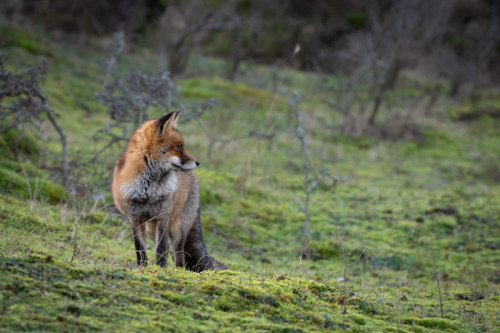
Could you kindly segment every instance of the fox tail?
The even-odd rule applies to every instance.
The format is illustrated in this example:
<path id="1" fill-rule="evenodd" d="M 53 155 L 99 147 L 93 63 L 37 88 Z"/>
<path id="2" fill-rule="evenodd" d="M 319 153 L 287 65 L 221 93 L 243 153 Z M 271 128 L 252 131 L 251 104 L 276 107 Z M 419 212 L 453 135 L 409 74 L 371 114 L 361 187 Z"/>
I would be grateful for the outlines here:
<path id="1" fill-rule="evenodd" d="M 227 266 L 214 258 L 208 255 L 205 244 L 203 240 L 201 227 L 200 214 L 200 209 L 198 209 L 196 221 L 195 222 L 187 237 L 185 248 L 185 258 L 186 268 L 192 271 L 199 272 L 206 270 L 228 270 Z"/>

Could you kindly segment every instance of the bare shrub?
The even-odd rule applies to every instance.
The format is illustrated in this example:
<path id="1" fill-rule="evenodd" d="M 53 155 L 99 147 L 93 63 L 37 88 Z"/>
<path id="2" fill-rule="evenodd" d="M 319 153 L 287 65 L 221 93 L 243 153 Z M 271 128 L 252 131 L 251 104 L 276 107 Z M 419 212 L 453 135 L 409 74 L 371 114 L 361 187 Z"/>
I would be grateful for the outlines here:
<path id="1" fill-rule="evenodd" d="M 170 107 L 175 87 L 168 72 L 161 72 L 151 75 L 146 75 L 139 72 L 136 72 L 123 79 L 118 79 L 104 85 L 103 90 L 94 96 L 97 100 L 108 107 L 110 118 L 120 123 L 131 123 L 137 127 L 149 118 L 148 109 L 155 106 L 165 108 Z"/>
<path id="2" fill-rule="evenodd" d="M 96 100 L 108 107 L 108 113 L 112 121 L 94 135 L 94 140 L 101 142 L 105 142 L 104 146 L 93 155 L 90 159 L 82 164 L 86 164 L 94 162 L 102 153 L 106 151 L 112 146 L 120 142 L 127 142 L 131 134 L 145 121 L 150 119 L 149 110 L 152 107 L 160 107 L 167 111 L 171 104 L 173 95 L 176 88 L 168 72 L 161 72 L 151 75 L 147 75 L 136 72 L 123 79 L 117 79 L 104 85 L 102 90 L 94 95 Z"/>
<path id="3" fill-rule="evenodd" d="M 4 56 L 0 54 L 0 134 L 10 129 L 26 123 L 31 123 L 40 129 L 40 124 L 46 117 L 59 136 L 62 148 L 60 160 L 62 172 L 62 182 L 63 186 L 67 186 L 69 168 L 68 163 L 66 135 L 64 131 L 58 124 L 56 119 L 57 115 L 51 108 L 47 97 L 40 86 L 40 82 L 44 79 L 47 72 L 46 63 L 43 62 L 41 66 L 34 66 L 21 73 L 14 73 L 6 71 L 4 65 Z"/>
<path id="4" fill-rule="evenodd" d="M 381 117 L 381 121 L 376 125 L 370 125 L 367 120 L 367 113 L 362 113 L 350 112 L 344 115 L 343 119 L 336 130 L 341 134 L 356 137 L 369 136 L 391 140 L 408 140 L 417 141 L 421 139 L 422 130 L 422 126 L 425 126 L 423 120 L 432 115 L 432 111 L 439 99 L 440 84 L 425 88 L 420 87 L 415 89 L 421 90 L 418 94 L 411 96 L 406 95 L 399 96 L 394 100 L 388 101 L 387 106 L 388 112 Z M 366 108 L 367 103 L 363 101 L 353 101 L 354 107 L 361 109 Z"/>
<path id="5" fill-rule="evenodd" d="M 311 194 L 325 178 L 330 178 L 334 180 L 334 185 L 339 181 L 344 181 L 348 178 L 340 178 L 329 174 L 326 168 L 323 168 L 319 173 L 315 172 L 314 168 L 312 164 L 307 143 L 306 141 L 304 124 L 300 110 L 300 103 L 301 97 L 299 93 L 295 91 L 289 102 L 297 121 L 296 136 L 300 143 L 300 147 L 304 160 L 304 166 L 303 170 L 304 174 L 304 196 L 301 198 L 292 197 L 293 200 L 299 211 L 303 213 L 305 218 L 303 228 L 303 232 L 304 244 L 300 255 L 302 258 L 302 254 L 306 259 L 311 259 L 310 246 L 309 247 L 310 237 L 310 220 L 311 214 L 309 208 Z"/>
<path id="6" fill-rule="evenodd" d="M 355 123 L 353 129 L 358 132 L 361 127 L 374 125 L 382 105 L 386 101 L 388 93 L 396 87 L 400 74 L 403 70 L 415 68 L 427 51 L 441 43 L 446 24 L 449 17 L 454 0 L 450 0 L 434 2 L 422 2 L 418 0 L 405 0 L 391 3 L 388 7 L 382 8 L 379 2 L 371 2 L 369 13 L 370 28 L 365 32 L 356 33 L 349 36 L 346 51 L 341 52 L 342 58 L 350 60 L 355 69 L 354 73 L 347 78 L 347 83 L 342 86 L 361 91 L 357 93 L 352 93 L 347 105 L 343 109 L 343 114 L 349 114 L 348 122 Z M 368 96 L 368 100 L 364 97 L 359 96 Z"/>

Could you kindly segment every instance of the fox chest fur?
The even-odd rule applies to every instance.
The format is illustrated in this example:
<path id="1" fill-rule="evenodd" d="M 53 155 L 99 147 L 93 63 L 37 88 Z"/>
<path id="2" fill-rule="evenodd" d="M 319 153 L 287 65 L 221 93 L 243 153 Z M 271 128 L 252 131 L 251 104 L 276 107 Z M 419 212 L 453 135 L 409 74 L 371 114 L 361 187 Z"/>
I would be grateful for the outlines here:
<path id="1" fill-rule="evenodd" d="M 140 216 L 148 219 L 161 214 L 166 213 L 171 210 L 169 206 L 173 204 L 173 201 L 178 184 L 178 179 L 175 171 L 169 170 L 163 170 L 154 165 L 156 163 L 149 162 L 145 170 L 134 179 L 127 182 L 120 186 L 120 191 L 123 198 L 125 209 L 127 215 Z"/>

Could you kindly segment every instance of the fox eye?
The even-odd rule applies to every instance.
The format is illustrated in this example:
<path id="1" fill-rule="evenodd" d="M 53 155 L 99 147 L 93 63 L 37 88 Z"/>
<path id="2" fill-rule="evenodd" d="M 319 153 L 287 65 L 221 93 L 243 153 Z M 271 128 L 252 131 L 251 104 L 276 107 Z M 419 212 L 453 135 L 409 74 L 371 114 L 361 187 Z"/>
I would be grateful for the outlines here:
<path id="1" fill-rule="evenodd" d="M 174 145 L 174 150 L 179 152 L 181 150 L 181 146 L 180 145 L 176 145 L 175 147 Z"/>

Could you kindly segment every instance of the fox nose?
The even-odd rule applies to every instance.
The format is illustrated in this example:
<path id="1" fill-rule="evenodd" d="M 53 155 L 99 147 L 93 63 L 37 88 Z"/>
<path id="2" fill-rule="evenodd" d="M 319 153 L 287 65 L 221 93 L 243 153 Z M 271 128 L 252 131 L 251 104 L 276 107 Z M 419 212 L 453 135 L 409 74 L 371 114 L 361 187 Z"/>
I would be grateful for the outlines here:
<path id="1" fill-rule="evenodd" d="M 197 166 L 201 163 L 199 161 L 195 161 L 196 166 Z"/>

